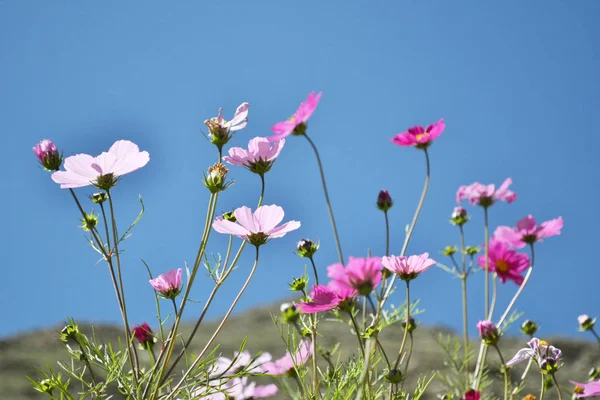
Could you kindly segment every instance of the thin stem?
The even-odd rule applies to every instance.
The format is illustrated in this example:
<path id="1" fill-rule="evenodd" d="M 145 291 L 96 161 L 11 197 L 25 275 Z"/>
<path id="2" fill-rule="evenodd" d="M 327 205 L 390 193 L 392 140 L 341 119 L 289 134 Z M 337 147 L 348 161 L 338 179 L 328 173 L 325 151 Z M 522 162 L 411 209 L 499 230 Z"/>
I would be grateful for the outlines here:
<path id="1" fill-rule="evenodd" d="M 311 359 L 312 363 L 313 391 L 315 398 L 317 398 L 319 393 L 319 381 L 317 371 L 317 327 L 318 321 L 316 313 L 312 315 L 312 319 L 313 325 L 311 330 L 312 344 L 312 355 Z"/>
<path id="2" fill-rule="evenodd" d="M 554 373 L 553 375 L 552 373 L 552 378 L 554 382 L 558 395 L 558 399 L 561 400 L 562 400 L 562 396 L 561 389 L 557 380 Z"/>
<path id="3" fill-rule="evenodd" d="M 533 358 L 529 358 L 528 363 L 523 373 L 520 378 L 520 381 L 523 382 L 526 378 L 531 367 L 533 362 Z M 516 385 L 518 386 L 515 386 L 512 392 L 512 394 L 513 396 L 517 394 L 518 390 L 520 385 Z"/>
<path id="4" fill-rule="evenodd" d="M 352 323 L 359 342 L 360 347 L 363 358 L 365 355 L 365 351 L 364 346 L 359 328 L 355 318 L 354 317 L 352 311 L 348 311 Z"/>
<path id="5" fill-rule="evenodd" d="M 409 347 L 407 358 L 404 371 L 404 377 L 406 377 L 407 376 L 408 368 L 411 358 L 413 350 L 413 342 L 414 344 L 413 337 L 413 333 L 411 332 L 409 332 L 409 338 L 410 342 Z M 403 380 L 401 384 L 402 387 L 403 385 L 405 380 Z"/>
<path id="6" fill-rule="evenodd" d="M 377 311 L 377 307 L 372 299 L 371 295 L 370 294 L 366 296 L 367 300 L 372 308 L 374 313 Z"/>
<path id="7" fill-rule="evenodd" d="M 541 374 L 541 388 L 540 393 L 539 400 L 543 400 L 544 399 L 545 389 L 545 381 L 544 376 L 545 375 Z"/>
<path id="8" fill-rule="evenodd" d="M 264 193 L 265 189 L 265 185 L 264 174 L 259 174 L 261 179 L 261 193 L 259 199 L 257 208 L 261 206 L 263 202 Z"/>
<path id="9" fill-rule="evenodd" d="M 388 256 L 389 256 L 390 239 L 390 236 L 389 219 L 387 210 L 385 211 L 384 212 L 385 219 L 386 237 L 386 248 L 385 255 Z"/>
<path id="10" fill-rule="evenodd" d="M 590 330 L 591 332 L 598 342 L 600 345 L 600 337 L 594 328 L 592 327 Z"/>
<path id="11" fill-rule="evenodd" d="M 504 377 L 504 400 L 508 400 L 509 396 L 509 379 L 508 370 L 506 366 L 506 364 L 499 348 L 496 344 L 495 347 L 494 345 L 495 349 L 496 349 L 502 364 L 502 370 Z"/>
<path id="12" fill-rule="evenodd" d="M 375 339 L 377 344 L 379 348 L 380 352 L 384 358 L 388 369 L 390 369 L 391 365 L 391 364 L 387 355 L 382 345 L 379 340 L 377 335 L 376 334 Z"/>
<path id="13" fill-rule="evenodd" d="M 497 325 L 499 327 L 504 322 L 512 308 L 523 291 L 527 284 L 529 280 L 532 273 L 533 268 L 535 259 L 534 247 L 532 243 L 530 246 L 531 252 L 531 264 L 522 283 L 500 319 Z"/>
<path id="14" fill-rule="evenodd" d="M 497 283 L 498 277 L 497 279 L 497 274 L 494 274 L 492 280 L 492 298 L 491 305 L 490 309 L 489 320 L 492 320 L 495 308 L 497 297 Z"/>
<path id="15" fill-rule="evenodd" d="M 406 300 L 407 304 L 406 309 L 406 325 L 404 333 L 403 340 L 393 369 L 397 369 L 403 353 L 404 351 L 408 336 L 410 320 L 410 291 L 409 280 L 406 281 Z"/>
<path id="16" fill-rule="evenodd" d="M 463 274 L 461 277 L 462 299 L 463 323 L 463 336 L 464 358 L 464 372 L 468 381 L 468 370 L 469 348 L 468 326 L 467 303 L 467 276 Z"/>
<path id="17" fill-rule="evenodd" d="M 312 265 L 315 278 L 316 285 L 319 285 L 319 282 L 317 270 L 315 263 L 312 256 L 310 256 L 309 259 L 310 260 Z"/>
<path id="18" fill-rule="evenodd" d="M 87 356 L 84 351 L 84 348 L 80 342 L 76 339 L 75 339 L 79 346 L 81 354 L 82 354 L 83 358 L 83 362 L 86 366 L 89 371 L 91 379 L 95 387 L 97 385 L 97 381 L 91 365 Z"/>
<path id="19" fill-rule="evenodd" d="M 484 230 L 485 252 L 485 262 L 484 279 L 485 297 L 485 301 L 484 305 L 485 311 L 484 315 L 488 321 L 490 319 L 489 310 L 490 303 L 489 294 L 489 230 L 488 211 L 488 207 L 484 207 Z"/>
<path id="20" fill-rule="evenodd" d="M 259 254 L 259 246 L 256 246 L 256 255 L 254 264 L 246 281 L 225 315 L 217 327 L 215 331 L 193 363 L 183 375 L 178 383 L 176 384 L 171 393 L 166 399 L 167 400 L 173 397 L 189 375 L 197 366 L 206 352 L 218 335 L 241 297 L 247 288 L 258 266 Z"/>
<path id="21" fill-rule="evenodd" d="M 294 373 L 294 377 L 299 389 L 301 396 L 301 398 L 304 398 L 304 389 L 302 383 L 297 374 L 298 373 Z"/>
<path id="22" fill-rule="evenodd" d="M 321 179 L 326 202 L 328 209 L 330 219 L 332 226 L 337 248 L 338 255 L 340 263 L 344 265 L 344 260 L 342 252 L 341 244 L 338 233 L 331 204 L 328 193 L 324 171 L 318 150 L 314 142 L 310 139 L 308 135 L 304 134 L 304 136 L 312 147 L 316 157 L 320 172 Z"/>

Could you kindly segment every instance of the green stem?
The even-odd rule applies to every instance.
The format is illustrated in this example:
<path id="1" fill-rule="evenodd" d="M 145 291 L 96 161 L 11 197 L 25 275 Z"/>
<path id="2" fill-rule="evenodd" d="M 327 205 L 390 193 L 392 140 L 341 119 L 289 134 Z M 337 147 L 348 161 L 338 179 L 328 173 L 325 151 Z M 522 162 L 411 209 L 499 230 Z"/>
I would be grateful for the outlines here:
<path id="1" fill-rule="evenodd" d="M 409 332 L 409 338 L 410 342 L 409 347 L 407 358 L 404 371 L 404 377 L 406 377 L 407 376 L 408 368 L 411 358 L 413 350 L 413 336 L 412 332 Z M 402 387 L 404 385 L 405 379 L 404 379 L 401 384 Z"/>
<path id="2" fill-rule="evenodd" d="M 496 302 L 497 298 L 497 283 L 498 277 L 497 279 L 497 274 L 494 274 L 492 280 L 492 296 L 491 305 L 490 309 L 489 320 L 492 320 L 495 309 Z"/>
<path id="3" fill-rule="evenodd" d="M 488 211 L 488 207 L 484 207 L 484 230 L 485 252 L 485 262 L 484 279 L 485 297 L 485 301 L 484 305 L 485 311 L 484 315 L 485 315 L 487 320 L 490 320 L 489 309 L 490 304 L 489 299 L 489 230 Z"/>
<path id="4" fill-rule="evenodd" d="M 316 157 L 320 172 L 321 179 L 326 202 L 333 231 L 336 243 L 339 260 L 341 264 L 344 264 L 344 260 L 342 252 L 341 244 L 338 233 L 331 204 L 328 193 L 324 171 L 318 150 L 314 142 L 310 139 L 308 135 L 304 134 L 304 136 L 312 147 Z"/>
<path id="5" fill-rule="evenodd" d="M 309 259 L 311 262 L 313 268 L 315 279 L 316 285 L 319 285 L 319 282 L 317 270 L 315 263 L 312 256 L 310 256 Z"/>
<path id="6" fill-rule="evenodd" d="M 348 311 L 348 312 L 356 334 L 363 357 L 365 356 L 365 351 L 363 342 L 359 328 L 355 318 L 354 317 L 352 311 Z"/>
<path id="7" fill-rule="evenodd" d="M 315 398 L 319 398 L 319 381 L 317 371 L 317 327 L 318 321 L 316 313 L 312 315 L 313 322 L 312 320 L 313 324 L 311 331 L 312 343 L 312 351 L 313 353 L 311 359 L 312 363 L 313 391 Z"/>
<path id="8" fill-rule="evenodd" d="M 397 369 L 403 354 L 407 340 L 408 336 L 410 320 L 410 291 L 409 280 L 406 281 L 406 304 L 407 302 L 406 311 L 406 325 L 401 346 L 393 369 Z"/>
<path id="9" fill-rule="evenodd" d="M 554 373 L 553 375 L 552 373 L 552 377 L 558 394 L 558 399 L 561 400 L 562 400 L 562 396 L 561 389 L 557 380 Z"/>
<path id="10" fill-rule="evenodd" d="M 545 381 L 544 376 L 545 375 L 541 374 L 541 388 L 540 393 L 539 400 L 543 400 L 544 399 L 545 389 Z"/>
<path id="11" fill-rule="evenodd" d="M 264 193 L 265 189 L 265 185 L 264 174 L 259 174 L 261 179 L 261 193 L 259 199 L 257 208 L 261 206 L 263 202 Z"/>
<path id="12" fill-rule="evenodd" d="M 523 291 L 527 284 L 531 276 L 534 264 L 535 258 L 534 248 L 533 244 L 530 245 L 531 255 L 531 264 L 522 283 L 516 293 L 498 322 L 497 326 L 500 327 L 507 317 L 512 308 Z"/>
<path id="13" fill-rule="evenodd" d="M 502 364 L 502 370 L 504 377 L 504 400 L 508 400 L 509 398 L 509 379 L 508 370 L 506 366 L 506 364 L 499 348 L 496 344 L 495 347 L 494 345 L 495 349 L 496 349 Z"/>
<path id="14" fill-rule="evenodd" d="M 590 330 L 593 335 L 596 339 L 599 344 L 600 344 L 600 337 L 594 328 L 592 327 Z"/>
<path id="15" fill-rule="evenodd" d="M 389 256 L 390 239 L 390 236 L 389 219 L 387 210 L 385 211 L 384 212 L 385 219 L 386 237 L 386 246 L 385 255 L 388 256 Z"/>
<path id="16" fill-rule="evenodd" d="M 466 265 L 465 240 L 463 225 L 459 225 L 461 244 L 461 250 L 462 272 L 461 279 L 463 319 L 463 336 L 464 358 L 464 371 L 466 379 L 466 386 L 468 386 L 468 373 L 469 351 L 468 321 L 467 298 L 467 279 L 468 277 Z"/>

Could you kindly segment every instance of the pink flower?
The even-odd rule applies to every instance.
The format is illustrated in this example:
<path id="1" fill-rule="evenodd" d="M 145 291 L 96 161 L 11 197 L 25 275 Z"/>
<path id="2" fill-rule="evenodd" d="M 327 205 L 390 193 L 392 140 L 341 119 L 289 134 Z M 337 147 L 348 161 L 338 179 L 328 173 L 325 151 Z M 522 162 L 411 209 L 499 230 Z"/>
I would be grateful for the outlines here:
<path id="1" fill-rule="evenodd" d="M 33 147 L 33 150 L 40 163 L 46 170 L 51 171 L 58 171 L 62 162 L 62 157 L 58 150 L 56 146 L 52 141 L 48 139 L 43 139 L 40 143 Z"/>
<path id="2" fill-rule="evenodd" d="M 249 373 L 260 373 L 260 366 L 265 363 L 271 361 L 272 358 L 270 354 L 266 352 L 255 358 L 253 358 L 250 352 L 246 350 L 239 352 L 235 352 L 233 360 L 225 357 L 219 357 L 214 365 L 209 372 L 209 376 L 212 378 L 222 375 L 223 376 L 230 376 L 238 373 L 241 371 L 245 371 Z"/>
<path id="3" fill-rule="evenodd" d="M 589 397 L 600 396 L 600 380 L 598 380 L 586 383 L 581 383 L 574 381 L 570 380 L 570 382 L 576 386 L 573 391 L 577 398 L 584 398 Z"/>
<path id="4" fill-rule="evenodd" d="M 421 126 L 415 126 L 402 133 L 397 134 L 390 140 L 394 143 L 400 146 L 414 146 L 420 149 L 426 149 L 431 143 L 435 139 L 441 135 L 445 128 L 445 124 L 443 118 L 436 123 L 429 125 L 426 130 Z"/>
<path id="5" fill-rule="evenodd" d="M 181 279 L 182 269 L 180 268 L 176 270 L 173 269 L 164 274 L 162 274 L 155 278 L 150 280 L 149 281 L 152 287 L 163 297 L 167 299 L 172 299 L 176 298 L 181 291 Z"/>
<path id="6" fill-rule="evenodd" d="M 499 337 L 499 333 L 497 328 L 492 321 L 486 320 L 482 321 L 479 321 L 476 326 L 480 334 L 481 339 L 488 345 L 496 345 L 498 341 Z"/>
<path id="7" fill-rule="evenodd" d="M 209 140 L 220 148 L 228 142 L 231 138 L 230 132 L 234 132 L 242 129 L 247 125 L 249 105 L 246 101 L 238 106 L 234 115 L 231 121 L 224 120 L 222 113 L 222 108 L 219 108 L 218 112 L 218 116 L 204 121 L 204 124 L 209 128 Z"/>
<path id="8" fill-rule="evenodd" d="M 282 220 L 284 216 L 284 212 L 282 208 L 276 205 L 260 206 L 253 214 L 251 209 L 245 206 L 238 208 L 233 212 L 237 222 L 232 222 L 221 217 L 217 217 L 212 226 L 218 232 L 237 236 L 256 246 L 259 246 L 266 243 L 268 239 L 282 237 L 289 232 L 297 229 L 302 225 L 297 221 L 290 221 L 282 225 L 277 226 Z"/>
<path id="9" fill-rule="evenodd" d="M 496 191 L 494 184 L 484 185 L 478 182 L 472 184 L 467 186 L 461 186 L 458 190 L 456 196 L 456 202 L 460 203 L 463 199 L 467 199 L 473 205 L 479 205 L 487 207 L 493 204 L 496 200 L 501 201 L 505 201 L 510 204 L 516 200 L 517 194 L 507 189 L 512 183 L 512 179 L 508 177 Z"/>
<path id="10" fill-rule="evenodd" d="M 480 396 L 481 396 L 480 392 L 473 389 L 469 389 L 465 394 L 465 398 L 464 396 L 463 400 L 480 400 Z"/>
<path id="11" fill-rule="evenodd" d="M 349 257 L 348 264 L 345 266 L 339 263 L 329 266 L 327 276 L 338 282 L 338 284 L 357 291 L 362 295 L 369 295 L 382 279 L 381 268 L 381 259 L 378 257 L 363 258 Z"/>
<path id="12" fill-rule="evenodd" d="M 293 368 L 306 364 L 312 353 L 312 347 L 308 341 L 302 340 L 296 353 L 293 357 L 289 352 L 286 352 L 285 356 L 273 362 L 264 363 L 261 367 L 263 373 L 276 376 L 285 374 L 295 370 Z"/>
<path id="13" fill-rule="evenodd" d="M 127 140 L 119 140 L 113 144 L 107 152 L 103 152 L 99 156 L 95 157 L 85 154 L 79 154 L 72 156 L 66 158 L 64 163 L 65 171 L 58 171 L 53 173 L 51 177 L 55 182 L 60 184 L 62 188 L 74 188 L 92 185 L 102 189 L 109 189 L 115 184 L 119 177 L 141 168 L 147 164 L 149 160 L 149 155 L 147 151 L 140 152 L 137 145 Z"/>
<path id="14" fill-rule="evenodd" d="M 537 338 L 532 338 L 528 343 L 528 347 L 518 350 L 514 357 L 505 364 L 510 367 L 521 362 L 532 358 L 544 373 L 554 373 L 562 364 L 562 351 L 554 346 L 550 345 L 545 341 Z"/>
<path id="15" fill-rule="evenodd" d="M 143 323 L 143 324 L 135 326 L 132 331 L 136 339 L 145 347 L 149 345 L 154 345 L 154 337 L 150 328 L 147 323 Z"/>
<path id="16" fill-rule="evenodd" d="M 329 311 L 336 308 L 342 300 L 334 290 L 324 285 L 317 285 L 312 288 L 310 295 L 312 302 L 301 302 L 297 304 L 297 307 L 300 312 L 307 314 L 312 313 L 316 313 L 325 311 Z"/>
<path id="17" fill-rule="evenodd" d="M 489 270 L 496 272 L 502 283 L 504 283 L 508 280 L 511 280 L 520 286 L 524 278 L 520 273 L 529 267 L 529 258 L 526 254 L 518 253 L 514 250 L 511 249 L 504 243 L 491 238 L 489 246 Z M 478 257 L 478 264 L 483 268 L 485 268 L 485 254 Z"/>
<path id="18" fill-rule="evenodd" d="M 408 257 L 404 256 L 398 256 L 382 257 L 382 265 L 391 272 L 397 274 L 400 278 L 400 279 L 408 281 L 416 278 L 421 273 L 428 269 L 437 262 L 429 258 L 429 253 L 426 252 L 420 255 L 413 255 Z"/>
<path id="19" fill-rule="evenodd" d="M 280 153 L 285 143 L 285 139 L 277 140 L 272 147 L 266 138 L 257 137 L 249 141 L 248 150 L 238 147 L 229 148 L 229 156 L 223 157 L 223 161 L 225 161 L 232 165 L 243 166 L 247 167 L 250 171 L 259 174 L 263 174 L 269 171 L 271 167 Z"/>
<path id="20" fill-rule="evenodd" d="M 314 91 L 309 94 L 305 103 L 301 103 L 294 115 L 289 120 L 277 123 L 270 129 L 276 134 L 267 139 L 271 142 L 275 141 L 290 135 L 290 134 L 301 135 L 305 133 L 306 129 L 306 122 L 315 110 L 318 104 L 322 94 L 320 91 L 316 96 Z"/>
<path id="21" fill-rule="evenodd" d="M 505 226 L 499 226 L 494 233 L 494 238 L 516 248 L 522 248 L 528 244 L 532 244 L 536 242 L 541 242 L 543 238 L 560 235 L 564 223 L 562 217 L 547 221 L 537 227 L 536 222 L 532 215 L 529 215 L 517 222 L 516 228 Z"/>
<path id="22" fill-rule="evenodd" d="M 248 377 L 244 377 L 242 378 L 235 378 L 228 382 L 229 387 L 226 392 L 230 399 L 237 400 L 246 400 L 271 397 L 275 395 L 278 391 L 278 387 L 274 384 L 262 385 L 258 385 L 254 382 L 248 383 Z"/>

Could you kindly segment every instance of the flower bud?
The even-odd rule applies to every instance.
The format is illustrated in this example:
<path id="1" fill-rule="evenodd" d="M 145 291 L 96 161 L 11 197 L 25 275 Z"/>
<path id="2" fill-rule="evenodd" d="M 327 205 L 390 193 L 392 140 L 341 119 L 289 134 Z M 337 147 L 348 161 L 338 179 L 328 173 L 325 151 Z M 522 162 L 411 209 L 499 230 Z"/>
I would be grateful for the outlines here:
<path id="1" fill-rule="evenodd" d="M 90 200 L 91 199 L 93 203 L 100 204 L 100 205 L 104 203 L 108 198 L 108 193 L 104 192 L 97 192 L 90 196 Z"/>
<path id="2" fill-rule="evenodd" d="M 451 217 L 450 222 L 455 225 L 461 226 L 468 222 L 469 218 L 466 209 L 462 207 L 458 206 L 456 207 L 455 207 L 451 215 Z"/>
<path id="3" fill-rule="evenodd" d="M 408 320 L 408 324 L 407 323 L 406 319 L 403 320 L 401 324 L 403 330 L 405 330 L 408 325 L 408 327 L 408 332 L 410 333 L 414 331 L 417 327 L 416 321 L 415 321 L 413 317 L 409 317 Z"/>
<path id="4" fill-rule="evenodd" d="M 72 341 L 76 342 L 77 340 L 77 335 L 79 334 L 79 330 L 77 325 L 73 324 L 67 324 L 61 331 L 60 336 L 60 340 L 65 343 Z"/>
<path id="5" fill-rule="evenodd" d="M 588 373 L 589 381 L 593 381 L 598 380 L 598 379 L 600 376 L 600 369 L 599 369 L 596 367 L 592 367 Z"/>
<path id="6" fill-rule="evenodd" d="M 297 321 L 300 315 L 296 308 L 294 304 L 288 303 L 283 303 L 280 307 L 281 314 L 283 322 L 288 323 L 293 323 Z"/>
<path id="7" fill-rule="evenodd" d="M 312 240 L 308 239 L 301 239 L 297 244 L 297 254 L 301 257 L 311 258 L 317 251 L 319 247 L 319 243 L 314 243 Z"/>
<path id="8" fill-rule="evenodd" d="M 381 190 L 378 195 L 376 204 L 377 204 L 378 209 L 382 210 L 380 211 L 386 212 L 393 206 L 393 202 L 392 199 L 387 190 Z"/>
<path id="9" fill-rule="evenodd" d="M 61 154 L 60 155 L 56 146 L 50 139 L 45 139 L 32 148 L 35 154 L 43 168 L 49 171 L 58 171 L 62 162 L 63 158 Z"/>
<path id="10" fill-rule="evenodd" d="M 451 246 L 449 245 L 444 248 L 443 253 L 446 256 L 452 257 L 458 250 L 456 246 Z"/>
<path id="11" fill-rule="evenodd" d="M 587 315 L 583 314 L 578 317 L 579 329 L 581 331 L 588 331 L 593 329 L 596 321 L 595 317 L 594 319 L 593 319 Z"/>
<path id="12" fill-rule="evenodd" d="M 135 337 L 143 348 L 145 349 L 154 345 L 155 339 L 149 326 L 146 322 L 140 325 L 134 326 L 133 333 Z"/>
<path id="13" fill-rule="evenodd" d="M 379 333 L 381 328 L 371 325 L 370 326 L 366 328 L 362 335 L 365 339 L 376 337 Z"/>
<path id="14" fill-rule="evenodd" d="M 219 163 L 215 164 L 208 169 L 208 175 L 204 175 L 204 184 L 209 190 L 213 194 L 224 190 L 233 183 L 231 182 L 226 182 L 226 178 L 229 171 L 220 161 Z"/>
<path id="15" fill-rule="evenodd" d="M 499 333 L 497 328 L 492 321 L 487 320 L 483 321 L 479 321 L 477 324 L 477 328 L 480 334 L 481 339 L 483 340 L 485 344 L 494 346 L 498 343 L 499 337 Z"/>
<path id="16" fill-rule="evenodd" d="M 385 377 L 385 379 L 389 381 L 390 383 L 397 384 L 403 381 L 403 376 L 402 372 L 398 369 L 393 369 L 389 371 L 388 371 Z"/>
<path id="17" fill-rule="evenodd" d="M 46 393 L 51 395 L 53 387 L 54 387 L 54 381 L 53 383 L 52 379 L 44 379 L 39 382 L 40 387 L 39 388 L 39 389 L 41 392 Z"/>
<path id="18" fill-rule="evenodd" d="M 521 331 L 526 335 L 530 336 L 534 336 L 538 329 L 537 323 L 531 320 L 527 320 L 522 323 L 521 327 Z"/>
<path id="19" fill-rule="evenodd" d="M 308 278 L 306 276 L 302 276 L 302 277 L 293 279 L 293 282 L 288 284 L 290 286 L 290 290 L 295 291 L 303 291 L 306 287 L 308 282 Z"/>
<path id="20" fill-rule="evenodd" d="M 480 250 L 480 248 L 476 246 L 466 246 L 465 250 L 465 254 L 473 256 L 477 254 Z"/>
<path id="21" fill-rule="evenodd" d="M 98 222 L 98 216 L 95 215 L 93 211 L 90 214 L 86 213 L 84 218 L 80 219 L 80 220 L 83 224 L 80 228 L 84 230 L 85 231 L 90 231 L 94 229 L 97 226 Z"/>

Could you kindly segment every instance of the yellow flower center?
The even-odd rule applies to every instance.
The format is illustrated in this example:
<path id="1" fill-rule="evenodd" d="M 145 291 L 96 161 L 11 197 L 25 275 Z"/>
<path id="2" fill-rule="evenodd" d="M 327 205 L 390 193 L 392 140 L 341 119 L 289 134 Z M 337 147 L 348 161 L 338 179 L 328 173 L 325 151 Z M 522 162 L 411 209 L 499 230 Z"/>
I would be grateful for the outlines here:
<path id="1" fill-rule="evenodd" d="M 296 119 L 295 115 L 293 115 L 287 120 L 290 122 L 295 122 L 295 117 Z"/>
<path id="2" fill-rule="evenodd" d="M 498 261 L 497 260 L 496 267 L 497 272 L 502 273 L 506 273 L 509 271 L 509 267 L 507 262 L 504 260 L 502 259 Z"/>
<path id="3" fill-rule="evenodd" d="M 417 140 L 421 140 L 424 137 L 428 136 L 428 133 L 426 132 L 424 133 L 423 133 L 415 135 L 415 137 Z"/>
<path id="4" fill-rule="evenodd" d="M 544 340 L 540 340 L 539 342 L 539 346 L 549 346 L 549 343 L 548 342 Z"/>
<path id="5" fill-rule="evenodd" d="M 573 388 L 573 393 L 576 394 L 583 394 L 584 392 L 584 388 L 583 388 L 579 386 L 575 386 L 574 390 Z"/>

